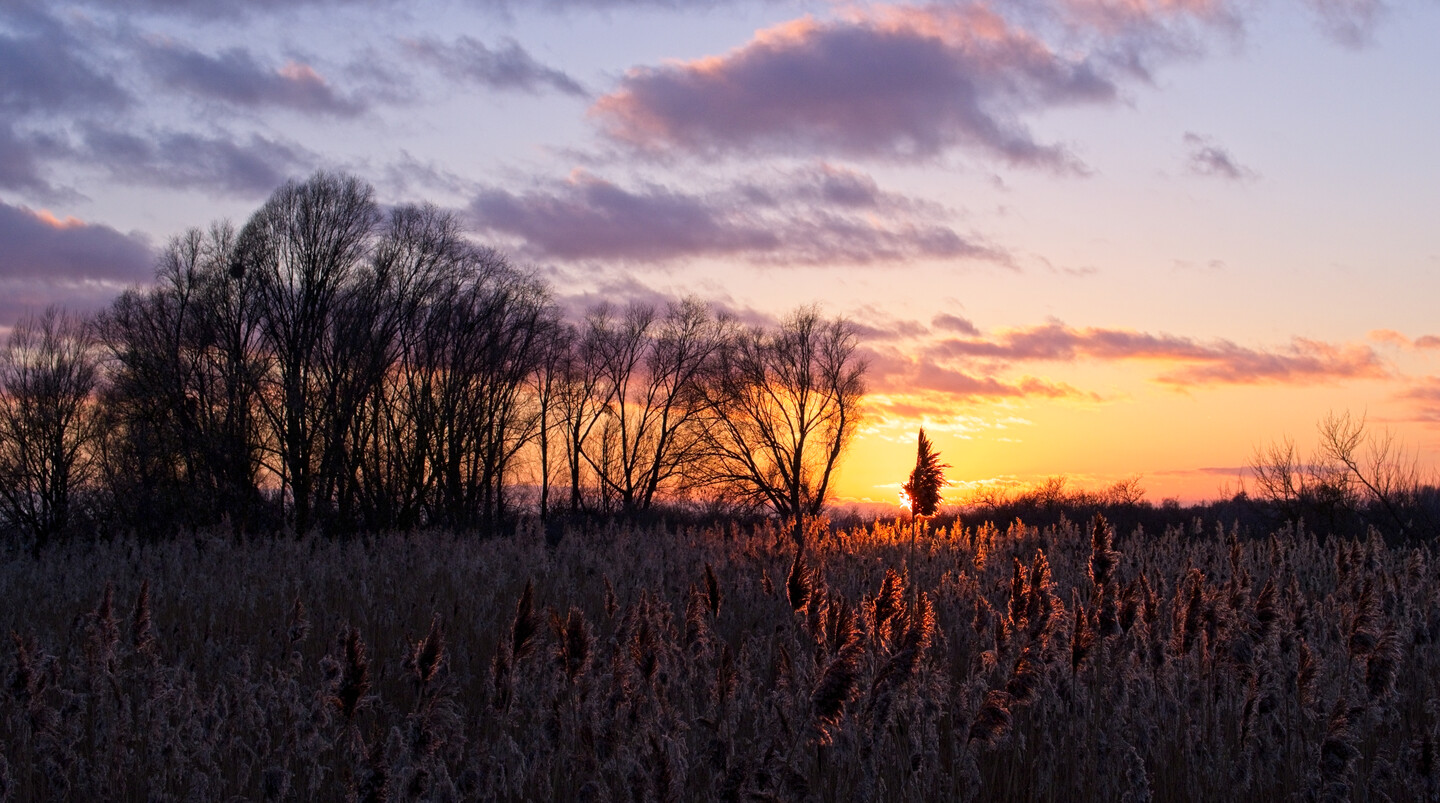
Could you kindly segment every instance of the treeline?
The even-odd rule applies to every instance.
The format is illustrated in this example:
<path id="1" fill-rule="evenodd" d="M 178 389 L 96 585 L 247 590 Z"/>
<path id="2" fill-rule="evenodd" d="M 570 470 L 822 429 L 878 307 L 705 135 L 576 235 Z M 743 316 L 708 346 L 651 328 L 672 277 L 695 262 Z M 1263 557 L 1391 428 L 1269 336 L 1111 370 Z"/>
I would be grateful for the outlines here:
<path id="1" fill-rule="evenodd" d="M 865 371 L 852 325 L 803 307 L 774 327 L 745 326 L 693 298 L 666 307 L 601 305 L 569 321 L 545 281 L 467 239 L 452 214 L 424 204 L 381 210 L 371 187 L 354 177 L 322 173 L 281 187 L 239 230 L 223 222 L 173 238 L 160 256 L 154 286 L 126 291 L 104 312 L 86 320 L 53 308 L 17 324 L 0 359 L 0 511 L 7 529 L 37 549 L 64 533 L 112 530 L 153 533 L 225 524 L 238 529 L 343 532 L 439 527 L 494 533 L 511 526 L 519 512 L 639 516 L 662 505 L 698 500 L 735 509 L 766 509 L 789 522 L 797 539 L 825 502 L 833 469 L 855 430 Z"/>

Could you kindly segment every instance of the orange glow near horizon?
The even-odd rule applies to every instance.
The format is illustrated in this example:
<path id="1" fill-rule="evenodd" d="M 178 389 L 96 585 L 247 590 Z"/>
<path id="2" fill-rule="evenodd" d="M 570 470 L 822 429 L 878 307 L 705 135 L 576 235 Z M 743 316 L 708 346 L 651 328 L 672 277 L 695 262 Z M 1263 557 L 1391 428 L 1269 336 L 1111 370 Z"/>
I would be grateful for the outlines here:
<path id="1" fill-rule="evenodd" d="M 1109 385 L 1103 402 L 1043 399 L 938 403 L 898 394 L 872 396 L 868 418 L 850 448 L 835 480 L 836 503 L 890 503 L 914 461 L 914 434 L 922 425 L 951 466 L 949 501 L 962 504 L 979 492 L 1001 491 L 1013 495 L 1053 477 L 1065 477 L 1070 488 L 1096 491 L 1137 476 L 1146 500 L 1156 504 L 1170 497 L 1189 504 L 1230 496 L 1246 488 L 1248 467 L 1258 448 L 1290 437 L 1304 458 L 1316 449 L 1316 424 L 1332 411 L 1367 416 L 1367 427 L 1376 437 L 1388 432 L 1416 458 L 1424 477 L 1436 477 L 1437 430 L 1415 419 L 1383 381 L 1316 386 L 1234 385 L 1175 391 L 1137 377 L 1099 377 L 1100 371 L 1081 378 L 1067 372 L 1061 379 L 1085 388 Z"/>

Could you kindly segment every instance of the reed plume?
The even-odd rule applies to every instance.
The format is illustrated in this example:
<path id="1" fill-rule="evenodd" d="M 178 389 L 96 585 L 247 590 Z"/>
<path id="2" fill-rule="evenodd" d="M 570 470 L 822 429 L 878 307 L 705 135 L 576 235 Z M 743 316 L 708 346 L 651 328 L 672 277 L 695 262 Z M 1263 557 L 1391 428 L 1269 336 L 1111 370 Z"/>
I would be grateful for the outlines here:
<path id="1" fill-rule="evenodd" d="M 1278 605 L 1278 590 L 1273 574 L 1262 588 L 1255 601 L 1255 616 L 1258 632 L 1262 639 L 1268 636 L 1273 630 L 1275 622 L 1279 619 L 1280 613 Z"/>
<path id="2" fill-rule="evenodd" d="M 1120 597 L 1118 613 L 1116 622 L 1121 632 L 1128 633 L 1133 626 L 1141 612 L 1142 597 L 1138 578 L 1125 585 Z"/>
<path id="3" fill-rule="evenodd" d="M 998 744 L 1009 731 L 1012 721 L 1012 715 L 1009 708 L 1011 701 L 1010 695 L 1005 691 L 996 689 L 988 692 L 968 732 L 967 742 L 978 742 L 992 747 Z"/>
<path id="4" fill-rule="evenodd" d="M 797 548 L 787 579 L 786 587 L 788 599 L 793 610 L 797 612 L 806 606 L 811 596 L 811 579 L 803 558 L 803 549 Z"/>
<path id="5" fill-rule="evenodd" d="M 844 707 L 854 689 L 859 672 L 863 648 L 858 631 L 852 628 L 847 634 L 842 648 L 834 655 L 826 666 L 812 692 L 810 700 L 817 730 L 822 742 L 829 741 L 831 728 L 838 723 L 843 713 Z"/>
<path id="6" fill-rule="evenodd" d="M 557 616 L 553 623 L 556 633 L 556 661 L 568 680 L 572 685 L 583 674 L 589 660 L 591 649 L 591 637 L 582 611 L 572 605 L 564 622 L 560 623 Z"/>
<path id="7" fill-rule="evenodd" d="M 1041 684 L 1041 665 L 1036 661 L 1032 647 L 1026 646 L 1017 662 L 1012 675 L 1006 686 L 1005 691 L 1016 704 L 1025 704 L 1030 702 L 1034 697 Z"/>
<path id="8" fill-rule="evenodd" d="M 1089 566 L 1089 577 L 1093 586 L 1098 590 L 1114 582 L 1114 572 L 1120 556 L 1113 548 L 1113 531 L 1103 515 L 1096 513 L 1092 524 L 1091 555 Z"/>
<path id="9" fill-rule="evenodd" d="M 1013 572 L 1010 586 L 1009 609 L 1011 626 L 1013 630 L 1025 630 L 1026 616 L 1027 599 L 1025 578 L 1026 574 L 1025 569 L 1018 557 L 1012 558 L 1013 566 Z"/>
<path id="10" fill-rule="evenodd" d="M 332 659 L 326 673 L 331 677 L 330 701 L 349 723 L 364 703 L 371 686 L 370 665 L 365 645 L 357 628 L 346 626 L 337 637 L 336 646 L 341 654 L 338 659 Z"/>
<path id="11" fill-rule="evenodd" d="M 1399 639 L 1393 627 L 1387 626 L 1383 631 L 1374 648 L 1366 660 L 1366 687 L 1372 701 L 1389 697 L 1394 692 L 1396 677 L 1403 657 Z"/>
<path id="12" fill-rule="evenodd" d="M 138 595 L 135 609 L 132 619 L 132 649 L 137 654 L 149 654 L 153 652 L 155 642 L 150 601 L 150 586 L 148 578 L 143 580 Z"/>
<path id="13" fill-rule="evenodd" d="M 918 597 L 916 614 L 910 617 L 910 622 L 897 651 L 882 664 L 872 683 L 867 711 L 873 710 L 876 723 L 885 722 L 894 695 L 913 675 L 925 652 L 932 642 L 935 628 L 933 608 L 927 595 L 922 592 Z"/>
<path id="14" fill-rule="evenodd" d="M 510 656 L 517 661 L 525 657 L 534 647 L 533 639 L 539 628 L 539 622 L 534 612 L 533 597 L 533 581 L 528 581 L 517 604 L 516 611 L 511 627 Z"/>
<path id="15" fill-rule="evenodd" d="M 1336 702 L 1329 719 L 1324 739 L 1321 745 L 1318 768 L 1320 800 L 1337 801 L 1349 800 L 1351 791 L 1349 780 L 1351 764 L 1360 754 L 1354 743 L 1354 735 L 1351 725 L 1352 712 L 1347 708 L 1347 701 L 1343 697 Z"/>
<path id="16" fill-rule="evenodd" d="M 423 689 L 433 682 L 445 659 L 444 633 L 439 615 L 435 613 L 432 617 L 430 628 L 426 636 L 415 642 L 405 662 L 405 668 L 409 669 L 417 685 Z"/>
<path id="17" fill-rule="evenodd" d="M 718 619 L 723 598 L 719 582 L 710 563 L 706 561 L 704 578 L 707 601 L 712 618 Z"/>
<path id="18" fill-rule="evenodd" d="M 1091 627 L 1089 614 L 1080 600 L 1078 588 L 1073 593 L 1074 614 L 1071 638 L 1071 660 L 1072 676 L 1078 673 L 1079 668 L 1089 654 L 1095 643 L 1095 634 Z"/>

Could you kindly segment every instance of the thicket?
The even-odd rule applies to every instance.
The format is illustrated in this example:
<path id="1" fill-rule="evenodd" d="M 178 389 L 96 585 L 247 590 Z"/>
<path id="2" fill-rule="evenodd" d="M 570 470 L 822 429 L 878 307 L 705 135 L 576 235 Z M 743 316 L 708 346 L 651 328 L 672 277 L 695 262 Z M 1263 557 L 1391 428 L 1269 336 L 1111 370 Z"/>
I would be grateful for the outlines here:
<path id="1" fill-rule="evenodd" d="M 6 799 L 981 800 L 1434 800 L 1440 791 L 1436 752 L 1440 674 L 1440 578 L 1431 546 L 1388 548 L 1379 537 L 1325 542 L 1293 528 L 1249 540 L 1220 527 L 1117 536 L 1102 519 L 1054 528 L 942 528 L 921 535 L 912 554 L 907 522 L 813 532 L 801 553 L 782 528 L 574 530 L 551 549 L 537 530 L 484 540 L 430 532 L 339 540 L 316 537 L 244 540 L 220 532 L 159 542 L 128 540 L 56 545 L 41 559 L 12 551 L 0 567 L 0 630 L 12 634 L 0 660 L 0 798 Z"/>

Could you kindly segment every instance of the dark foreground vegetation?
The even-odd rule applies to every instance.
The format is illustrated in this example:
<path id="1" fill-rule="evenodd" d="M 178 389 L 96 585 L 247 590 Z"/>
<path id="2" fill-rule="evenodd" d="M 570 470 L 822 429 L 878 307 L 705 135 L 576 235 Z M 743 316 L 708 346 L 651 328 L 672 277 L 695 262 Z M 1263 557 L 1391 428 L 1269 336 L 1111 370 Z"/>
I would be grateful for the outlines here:
<path id="1" fill-rule="evenodd" d="M 13 550 L 0 568 L 0 630 L 11 634 L 0 662 L 0 798 L 12 800 L 325 799 L 521 800 L 1434 800 L 1440 787 L 1436 747 L 1440 673 L 1440 585 L 1432 546 L 1387 547 L 1381 538 L 1324 540 L 1287 528 L 1258 539 L 1204 526 L 1116 537 L 1099 521 L 1081 526 L 944 529 L 918 535 L 884 524 L 812 533 L 799 557 L 788 533 L 771 528 L 595 528 L 571 532 L 551 548 L 537 529 L 491 540 L 426 533 L 356 539 L 199 537 L 54 545 L 40 560 Z"/>

